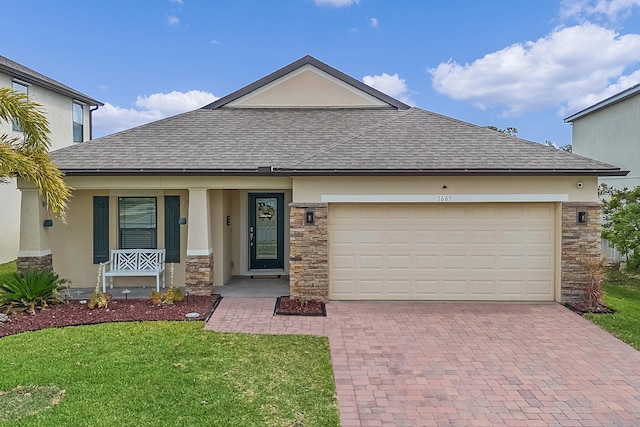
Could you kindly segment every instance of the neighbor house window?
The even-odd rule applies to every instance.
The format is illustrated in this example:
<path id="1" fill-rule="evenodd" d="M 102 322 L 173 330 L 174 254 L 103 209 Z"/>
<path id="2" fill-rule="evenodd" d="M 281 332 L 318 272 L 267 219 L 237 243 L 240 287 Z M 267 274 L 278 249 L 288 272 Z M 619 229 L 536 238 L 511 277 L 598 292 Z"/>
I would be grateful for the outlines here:
<path id="1" fill-rule="evenodd" d="M 72 111 L 73 121 L 73 142 L 83 142 L 83 105 L 78 103 L 74 102 Z"/>
<path id="2" fill-rule="evenodd" d="M 157 204 L 155 197 L 121 197 L 119 200 L 119 249 L 153 249 L 157 248 Z"/>
<path id="3" fill-rule="evenodd" d="M 28 86 L 25 84 L 16 81 L 12 81 L 12 88 L 14 91 L 23 93 L 28 96 Z M 13 131 L 22 132 L 22 128 L 18 119 L 16 118 L 12 118 L 12 127 Z"/>

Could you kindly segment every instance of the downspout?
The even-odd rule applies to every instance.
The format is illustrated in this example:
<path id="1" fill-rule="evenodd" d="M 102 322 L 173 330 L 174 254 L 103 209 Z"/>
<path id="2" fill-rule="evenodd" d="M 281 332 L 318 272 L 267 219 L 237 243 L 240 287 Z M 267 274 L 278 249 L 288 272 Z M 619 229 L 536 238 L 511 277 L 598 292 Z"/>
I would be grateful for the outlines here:
<path id="1" fill-rule="evenodd" d="M 96 105 L 95 108 L 90 108 L 90 115 L 89 119 L 90 131 L 90 135 L 89 140 L 91 140 L 93 139 L 92 134 L 93 136 L 93 126 L 92 113 L 98 109 L 100 105 Z"/>

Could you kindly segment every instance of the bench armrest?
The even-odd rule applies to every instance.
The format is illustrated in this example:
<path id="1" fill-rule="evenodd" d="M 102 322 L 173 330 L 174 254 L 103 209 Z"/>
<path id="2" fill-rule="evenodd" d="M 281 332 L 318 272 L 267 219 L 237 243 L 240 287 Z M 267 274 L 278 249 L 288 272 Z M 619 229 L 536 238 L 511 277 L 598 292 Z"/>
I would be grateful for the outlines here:
<path id="1" fill-rule="evenodd" d="M 100 264 L 102 273 L 105 273 L 107 270 L 107 266 L 111 267 L 111 261 L 106 261 Z"/>

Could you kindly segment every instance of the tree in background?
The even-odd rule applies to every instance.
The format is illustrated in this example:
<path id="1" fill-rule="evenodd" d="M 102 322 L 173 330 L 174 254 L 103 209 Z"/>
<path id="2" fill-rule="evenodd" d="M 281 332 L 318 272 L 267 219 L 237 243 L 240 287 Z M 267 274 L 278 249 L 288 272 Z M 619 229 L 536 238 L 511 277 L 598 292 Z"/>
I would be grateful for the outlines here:
<path id="1" fill-rule="evenodd" d="M 627 189 L 619 190 L 603 184 L 600 187 L 600 194 L 603 198 L 602 213 L 603 211 L 603 222 L 602 237 L 606 239 L 623 255 L 627 256 L 627 269 L 631 271 L 638 271 L 640 268 L 640 186 L 630 190 Z"/>
<path id="2" fill-rule="evenodd" d="M 12 137 L 6 134 L 0 134 L 0 183 L 5 182 L 10 178 L 18 176 L 36 185 L 40 192 L 47 200 L 49 209 L 57 216 L 64 221 L 65 211 L 71 190 L 65 182 L 63 173 L 51 162 L 48 152 L 50 145 L 48 120 L 40 110 L 41 106 L 29 100 L 27 95 L 8 88 L 0 88 L 0 121 L 11 122 L 16 120 L 22 131 L 22 137 Z"/>
<path id="3" fill-rule="evenodd" d="M 494 126 L 486 126 L 486 128 L 499 132 L 507 134 L 511 136 L 517 136 L 518 132 L 518 129 L 514 127 L 508 127 L 504 129 L 501 129 Z"/>
<path id="4" fill-rule="evenodd" d="M 552 141 L 546 140 L 545 143 L 545 145 L 564 151 L 568 152 L 572 152 L 572 144 L 568 144 L 561 146 L 556 146 Z"/>

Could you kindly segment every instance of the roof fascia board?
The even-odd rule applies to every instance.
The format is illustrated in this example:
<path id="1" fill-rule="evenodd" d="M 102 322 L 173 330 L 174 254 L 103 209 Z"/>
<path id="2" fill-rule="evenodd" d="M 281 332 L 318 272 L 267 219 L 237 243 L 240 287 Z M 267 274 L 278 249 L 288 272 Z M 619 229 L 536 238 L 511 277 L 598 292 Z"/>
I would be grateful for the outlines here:
<path id="1" fill-rule="evenodd" d="M 96 106 L 103 106 L 104 104 L 82 93 L 57 82 L 57 84 L 47 81 L 34 74 L 29 74 L 11 67 L 0 64 L 0 71 L 4 72 L 17 80 L 30 84 L 37 85 L 55 92 L 83 102 L 89 105 Z"/>
<path id="2" fill-rule="evenodd" d="M 640 93 L 640 83 L 633 86 L 616 94 L 580 111 L 564 119 L 564 123 L 569 123 L 579 119 L 585 116 L 630 98 Z"/>
<path id="3" fill-rule="evenodd" d="M 399 101 L 371 87 L 336 69 L 324 63 L 309 55 L 300 59 L 258 80 L 234 92 L 207 105 L 202 108 L 209 109 L 214 109 L 219 108 L 264 86 L 288 74 L 305 65 L 309 64 L 342 81 L 394 107 L 402 110 L 411 108 L 410 106 Z"/>

